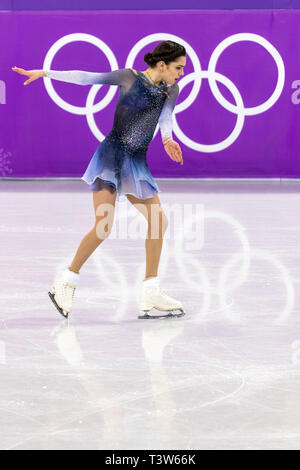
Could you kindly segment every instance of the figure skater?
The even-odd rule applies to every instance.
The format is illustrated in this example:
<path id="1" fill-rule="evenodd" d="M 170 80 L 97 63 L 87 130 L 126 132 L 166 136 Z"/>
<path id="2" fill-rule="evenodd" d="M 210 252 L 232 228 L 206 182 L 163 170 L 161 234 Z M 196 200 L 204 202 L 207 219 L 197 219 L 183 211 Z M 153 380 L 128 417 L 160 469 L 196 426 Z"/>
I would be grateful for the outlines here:
<path id="1" fill-rule="evenodd" d="M 159 189 L 149 170 L 146 158 L 146 153 L 158 123 L 160 128 L 164 148 L 169 157 L 174 161 L 183 164 L 182 153 L 179 144 L 172 139 L 172 114 L 179 91 L 177 81 L 183 73 L 186 62 L 186 49 L 181 45 L 172 41 L 163 41 L 156 46 L 152 53 L 145 54 L 144 60 L 149 67 L 144 71 L 139 71 L 129 68 L 116 70 L 106 73 L 93 73 L 81 71 L 26 70 L 15 67 L 11 69 L 30 78 L 23 84 L 27 85 L 42 76 L 57 80 L 82 85 L 104 84 L 120 86 L 119 95 L 114 116 L 113 127 L 111 131 L 99 145 L 90 162 L 82 178 L 89 186 L 92 192 L 95 215 L 95 223 L 92 229 L 82 240 L 71 263 L 54 282 L 49 295 L 59 312 L 66 318 L 72 310 L 75 290 L 78 284 L 80 269 L 98 246 L 108 237 L 112 227 L 116 196 L 126 197 L 145 217 L 148 223 L 147 237 L 145 241 L 146 259 L 146 270 L 140 295 L 140 303 L 141 315 L 137 318 L 155 318 L 181 316 L 185 314 L 181 303 L 165 294 L 159 286 L 158 269 L 164 235 L 168 222 L 165 214 L 162 209 L 158 193 Z M 157 217 L 150 216 L 157 209 L 158 217 L 157 227 L 153 227 L 153 219 L 157 221 Z M 149 313 L 153 308 L 166 314 L 154 315 Z M 112 211 L 102 211 L 101 207 L 111 207 Z M 153 232 L 159 233 L 153 237 Z"/>

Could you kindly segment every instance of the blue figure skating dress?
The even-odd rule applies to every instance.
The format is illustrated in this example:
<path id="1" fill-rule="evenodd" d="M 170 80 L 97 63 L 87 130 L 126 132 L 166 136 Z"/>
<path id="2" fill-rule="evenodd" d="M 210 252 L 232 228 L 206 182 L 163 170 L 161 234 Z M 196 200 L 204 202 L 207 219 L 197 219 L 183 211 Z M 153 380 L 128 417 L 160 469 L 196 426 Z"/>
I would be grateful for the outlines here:
<path id="1" fill-rule="evenodd" d="M 48 78 L 83 85 L 92 85 L 99 84 L 116 85 L 120 87 L 114 118 L 112 130 L 99 145 L 90 162 L 82 178 L 90 187 L 93 192 L 105 188 L 113 192 L 118 191 L 118 198 L 127 194 L 131 194 L 140 199 L 147 199 L 152 197 L 160 191 L 148 167 L 146 153 L 158 123 L 160 128 L 162 139 L 166 137 L 172 137 L 172 116 L 179 90 L 177 82 L 169 87 L 164 80 L 157 87 L 140 71 L 135 71 L 130 68 L 125 68 L 106 73 L 95 73 L 80 71 L 45 71 Z"/>

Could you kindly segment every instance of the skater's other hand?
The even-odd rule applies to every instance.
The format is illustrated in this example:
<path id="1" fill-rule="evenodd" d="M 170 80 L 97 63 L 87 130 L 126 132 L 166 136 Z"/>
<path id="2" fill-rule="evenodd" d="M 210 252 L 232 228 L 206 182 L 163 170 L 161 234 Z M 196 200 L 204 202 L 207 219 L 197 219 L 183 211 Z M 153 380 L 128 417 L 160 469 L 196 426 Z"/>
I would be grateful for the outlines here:
<path id="1" fill-rule="evenodd" d="M 42 70 L 30 70 L 28 71 L 24 69 L 16 67 L 12 67 L 12 70 L 22 75 L 25 75 L 29 77 L 29 81 L 28 79 L 25 83 L 24 81 L 24 85 L 26 85 L 35 80 L 41 77 L 46 76 L 46 73 Z"/>
<path id="2" fill-rule="evenodd" d="M 182 166 L 183 164 L 183 159 L 181 149 L 178 143 L 173 140 L 174 139 L 169 139 L 164 143 L 164 147 L 166 152 L 173 161 L 180 162 Z"/>

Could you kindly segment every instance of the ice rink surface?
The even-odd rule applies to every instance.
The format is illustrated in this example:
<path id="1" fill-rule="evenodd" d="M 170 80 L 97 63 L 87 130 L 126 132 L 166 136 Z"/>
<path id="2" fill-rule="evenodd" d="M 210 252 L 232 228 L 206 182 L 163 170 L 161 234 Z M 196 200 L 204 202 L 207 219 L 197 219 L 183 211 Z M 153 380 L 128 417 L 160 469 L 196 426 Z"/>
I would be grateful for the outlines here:
<path id="1" fill-rule="evenodd" d="M 54 277 L 69 264 L 81 239 L 93 226 L 92 198 L 84 182 L 68 181 L 0 181 L 0 188 L 0 264 L 1 278 L 0 301 L 0 449 L 300 449 L 300 184 L 296 182 L 172 182 L 158 181 L 161 201 L 166 213 L 170 210 L 169 225 L 163 248 L 159 274 L 163 291 L 182 302 L 187 316 L 178 319 L 138 320 L 139 308 L 138 299 L 145 266 L 144 243 L 147 222 L 126 199 L 117 203 L 114 230 L 83 266 L 70 321 L 64 321 L 47 296 Z"/>

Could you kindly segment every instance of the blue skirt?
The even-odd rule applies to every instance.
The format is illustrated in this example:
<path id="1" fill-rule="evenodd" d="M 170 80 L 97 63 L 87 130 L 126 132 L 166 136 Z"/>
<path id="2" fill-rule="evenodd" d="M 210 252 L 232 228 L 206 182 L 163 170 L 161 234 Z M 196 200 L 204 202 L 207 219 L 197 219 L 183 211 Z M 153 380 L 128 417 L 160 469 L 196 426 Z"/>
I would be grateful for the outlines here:
<path id="1" fill-rule="evenodd" d="M 117 199 L 124 198 L 126 194 L 130 194 L 139 199 L 147 199 L 152 197 L 160 191 L 149 169 L 146 159 L 146 148 L 130 148 L 122 142 L 121 139 L 113 130 L 99 145 L 90 162 L 82 178 L 90 187 L 91 191 L 97 191 L 106 188 L 112 193 L 118 191 Z"/>

